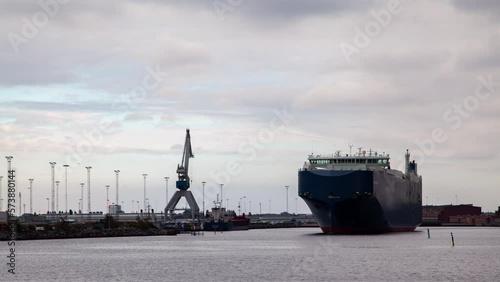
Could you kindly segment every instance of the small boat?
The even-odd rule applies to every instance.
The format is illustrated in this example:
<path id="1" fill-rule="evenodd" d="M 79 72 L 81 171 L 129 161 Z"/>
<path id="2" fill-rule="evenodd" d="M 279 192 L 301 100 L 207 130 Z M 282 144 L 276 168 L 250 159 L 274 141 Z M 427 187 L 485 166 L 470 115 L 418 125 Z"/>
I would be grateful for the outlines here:
<path id="1" fill-rule="evenodd" d="M 230 215 L 225 208 L 221 206 L 221 200 L 220 202 L 217 195 L 217 201 L 214 201 L 214 207 L 210 210 L 212 211 L 207 213 L 205 220 L 203 224 L 203 231 L 229 231 L 233 230 L 233 224 L 230 220 Z"/>

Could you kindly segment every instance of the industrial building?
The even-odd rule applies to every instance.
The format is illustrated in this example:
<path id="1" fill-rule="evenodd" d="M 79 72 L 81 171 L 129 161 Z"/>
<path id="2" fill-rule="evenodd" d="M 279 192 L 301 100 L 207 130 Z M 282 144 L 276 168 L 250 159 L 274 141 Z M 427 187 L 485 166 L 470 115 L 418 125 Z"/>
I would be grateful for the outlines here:
<path id="1" fill-rule="evenodd" d="M 461 216 L 477 216 L 481 215 L 481 207 L 474 206 L 473 204 L 461 204 L 459 205 L 426 205 L 422 207 L 422 223 L 427 224 L 450 223 L 452 217 Z"/>

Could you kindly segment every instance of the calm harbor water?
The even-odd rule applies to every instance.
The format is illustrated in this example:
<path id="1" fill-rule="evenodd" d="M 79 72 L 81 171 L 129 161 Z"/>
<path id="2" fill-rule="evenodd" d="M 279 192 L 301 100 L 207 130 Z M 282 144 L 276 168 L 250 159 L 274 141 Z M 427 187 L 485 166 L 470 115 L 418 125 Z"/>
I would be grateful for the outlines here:
<path id="1" fill-rule="evenodd" d="M 8 274 L 4 263 L 5 272 L 0 277 L 0 281 L 328 281 L 500 281 L 500 228 L 464 227 L 436 227 L 430 228 L 431 238 L 427 239 L 426 228 L 419 228 L 416 232 L 378 235 L 337 236 L 321 235 L 318 228 L 273 229 L 218 233 L 206 232 L 204 236 L 180 235 L 176 236 L 80 239 L 25 241 L 18 241 L 16 245 L 17 262 L 15 275 Z M 456 246 L 452 248 L 450 232 L 454 234 Z M 4 241 L 4 253 L 8 244 Z"/>

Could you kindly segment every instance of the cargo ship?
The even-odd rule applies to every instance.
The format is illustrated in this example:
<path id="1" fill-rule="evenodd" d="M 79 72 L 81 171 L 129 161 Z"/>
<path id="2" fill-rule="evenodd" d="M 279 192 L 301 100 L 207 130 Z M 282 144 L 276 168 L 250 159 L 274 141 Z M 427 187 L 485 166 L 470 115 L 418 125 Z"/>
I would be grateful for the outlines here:
<path id="1" fill-rule="evenodd" d="M 221 231 L 244 230 L 249 230 L 250 219 L 246 217 L 244 213 L 238 217 L 234 211 L 227 211 L 226 208 L 222 207 L 222 200 L 223 199 L 219 200 L 219 195 L 217 195 L 217 199 L 214 203 L 214 207 L 206 214 L 206 218 L 203 224 L 203 231 Z"/>
<path id="2" fill-rule="evenodd" d="M 229 220 L 229 221 L 233 226 L 233 230 L 248 230 L 249 228 L 250 223 L 250 219 L 245 216 L 245 213 L 239 216 L 235 215 L 233 211 L 233 215 Z"/>
<path id="3" fill-rule="evenodd" d="M 207 212 L 206 218 L 203 224 L 203 231 L 229 231 L 233 230 L 233 224 L 229 221 L 230 217 L 229 213 L 227 212 L 225 208 L 221 206 L 221 201 L 217 200 L 214 207 L 212 208 L 210 212 Z"/>
<path id="4" fill-rule="evenodd" d="M 414 231 L 417 226 L 421 224 L 422 214 L 422 178 L 418 174 L 416 161 L 410 162 L 410 155 L 407 149 L 405 157 L 405 172 L 391 169 L 389 154 L 379 154 L 375 151 L 370 150 L 367 152 L 360 149 L 358 153 L 341 155 L 339 150 L 334 154 L 326 156 L 309 154 L 308 160 L 298 172 L 298 187 L 299 195 L 307 204 L 324 233 L 333 234 L 371 234 L 393 232 Z"/>

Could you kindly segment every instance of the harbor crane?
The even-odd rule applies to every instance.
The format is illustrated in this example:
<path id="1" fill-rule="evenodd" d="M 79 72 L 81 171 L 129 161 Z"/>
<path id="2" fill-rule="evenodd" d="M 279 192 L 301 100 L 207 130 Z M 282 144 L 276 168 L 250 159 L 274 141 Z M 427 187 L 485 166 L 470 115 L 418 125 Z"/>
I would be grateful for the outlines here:
<path id="1" fill-rule="evenodd" d="M 181 165 L 179 163 L 176 171 L 178 175 L 178 179 L 176 182 L 176 188 L 178 189 L 169 201 L 165 209 L 165 214 L 170 216 L 172 219 L 172 214 L 174 210 L 187 210 L 185 209 L 176 209 L 177 204 L 182 197 L 186 197 L 185 198 L 191 210 L 192 218 L 198 217 L 199 213 L 199 208 L 193 195 L 189 189 L 191 181 L 188 173 L 189 171 L 189 159 L 194 157 L 192 150 L 191 143 L 190 130 L 186 128 L 186 135 L 183 154 Z M 167 217 L 165 216 L 165 220 Z"/>

